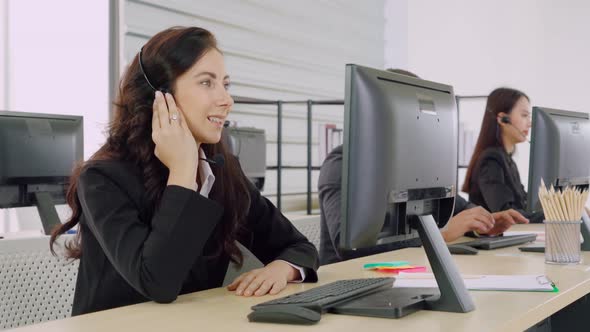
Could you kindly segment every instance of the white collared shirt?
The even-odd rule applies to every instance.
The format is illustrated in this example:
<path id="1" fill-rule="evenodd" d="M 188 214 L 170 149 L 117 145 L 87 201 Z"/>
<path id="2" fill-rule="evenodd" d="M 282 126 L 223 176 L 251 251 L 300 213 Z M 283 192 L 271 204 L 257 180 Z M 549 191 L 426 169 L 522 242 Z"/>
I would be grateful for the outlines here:
<path id="1" fill-rule="evenodd" d="M 215 177 L 209 164 L 209 163 L 201 159 L 206 159 L 206 155 L 202 149 L 199 149 L 199 157 L 198 174 L 201 184 L 201 188 L 199 188 L 197 183 L 197 189 L 199 193 L 203 196 L 208 198 L 208 196 L 212 188 L 215 181 Z"/>
<path id="2" fill-rule="evenodd" d="M 215 181 L 215 177 L 209 164 L 209 163 L 202 159 L 207 159 L 203 149 L 199 149 L 199 159 L 198 174 L 201 184 L 201 188 L 197 187 L 199 194 L 207 198 L 213 186 Z M 291 282 L 297 283 L 302 282 L 305 278 L 305 274 L 304 269 L 287 261 L 281 260 L 299 271 L 301 278 Z"/>

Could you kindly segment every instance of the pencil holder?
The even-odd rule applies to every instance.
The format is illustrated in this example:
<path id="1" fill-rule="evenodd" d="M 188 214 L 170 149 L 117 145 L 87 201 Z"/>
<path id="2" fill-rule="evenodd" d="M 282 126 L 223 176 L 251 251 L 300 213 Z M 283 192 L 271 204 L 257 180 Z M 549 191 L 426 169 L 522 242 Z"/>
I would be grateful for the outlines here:
<path id="1" fill-rule="evenodd" d="M 545 262 L 552 264 L 579 264 L 581 255 L 580 230 L 581 221 L 546 221 L 542 222 L 545 224 L 545 239 L 546 243 L 545 248 Z"/>

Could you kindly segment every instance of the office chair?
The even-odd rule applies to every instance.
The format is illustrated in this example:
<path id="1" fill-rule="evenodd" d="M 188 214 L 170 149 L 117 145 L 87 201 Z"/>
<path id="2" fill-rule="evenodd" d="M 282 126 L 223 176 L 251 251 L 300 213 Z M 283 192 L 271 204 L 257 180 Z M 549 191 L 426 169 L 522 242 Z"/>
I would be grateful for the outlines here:
<path id="1" fill-rule="evenodd" d="M 320 220 L 319 216 L 311 216 L 309 217 L 292 220 L 293 225 L 305 236 L 306 236 L 311 243 L 315 246 L 318 251 L 320 250 Z"/>
<path id="2" fill-rule="evenodd" d="M 72 237 L 63 234 L 56 243 L 56 251 L 59 257 L 54 257 L 49 250 L 49 236 L 0 240 L 0 330 L 9 329 L 31 324 L 69 317 L 71 313 L 73 298 L 78 270 L 78 260 L 68 262 L 63 256 L 63 243 Z"/>

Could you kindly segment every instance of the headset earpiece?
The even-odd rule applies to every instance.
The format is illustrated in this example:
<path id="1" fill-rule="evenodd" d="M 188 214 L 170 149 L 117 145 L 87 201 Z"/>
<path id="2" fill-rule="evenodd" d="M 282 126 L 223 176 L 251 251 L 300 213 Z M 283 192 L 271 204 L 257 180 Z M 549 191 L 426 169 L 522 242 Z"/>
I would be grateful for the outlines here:
<path id="1" fill-rule="evenodd" d="M 500 123 L 498 123 L 499 126 L 501 123 L 510 125 L 511 126 L 518 130 L 514 125 L 512 125 L 510 118 L 508 115 L 505 115 L 500 117 Z M 521 132 L 519 131 L 520 134 L 529 144 L 530 142 L 526 136 Z M 488 112 L 492 115 L 497 116 L 492 111 L 488 110 L 485 111 Z M 499 130 L 499 127 L 498 128 Z"/>

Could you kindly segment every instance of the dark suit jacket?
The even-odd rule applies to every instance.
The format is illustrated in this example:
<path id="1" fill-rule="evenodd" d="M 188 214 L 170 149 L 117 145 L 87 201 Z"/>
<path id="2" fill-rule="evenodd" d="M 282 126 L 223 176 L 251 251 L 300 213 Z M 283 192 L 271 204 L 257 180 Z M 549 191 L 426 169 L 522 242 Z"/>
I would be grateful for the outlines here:
<path id="1" fill-rule="evenodd" d="M 476 162 L 470 181 L 470 189 L 469 193 L 470 201 L 483 207 L 492 212 L 495 212 L 512 208 L 521 210 L 526 208 L 526 193 L 520 179 L 518 170 L 510 155 L 502 147 L 495 147 L 484 150 Z"/>
<path id="2" fill-rule="evenodd" d="M 227 255 L 211 257 L 218 245 L 212 238 L 225 209 L 218 203 L 195 192 L 179 186 L 169 186 L 165 189 L 159 207 L 151 218 L 147 215 L 149 210 L 140 169 L 130 163 L 114 161 L 100 161 L 88 166 L 80 175 L 78 187 L 78 196 L 83 212 L 80 222 L 82 249 L 72 313 L 76 315 L 153 300 L 164 303 L 175 301 L 178 295 L 221 286 L 229 261 Z M 306 273 L 306 281 L 317 281 L 318 253 L 314 246 L 265 198 L 252 186 L 250 191 L 251 203 L 245 226 L 248 236 L 238 239 L 265 264 L 277 259 L 281 259 L 304 268 Z"/>
<path id="3" fill-rule="evenodd" d="M 473 203 L 481 206 L 492 212 L 496 212 L 510 209 L 514 209 L 520 212 L 532 222 L 540 222 L 544 219 L 542 212 L 532 213 L 525 212 L 527 205 L 527 194 L 521 181 L 518 169 L 511 156 L 501 147 L 486 148 L 479 157 L 474 167 L 470 182 L 469 200 Z"/>
<path id="4" fill-rule="evenodd" d="M 353 257 L 344 257 L 337 247 L 340 240 L 341 212 L 341 194 L 342 186 L 341 182 L 342 174 L 342 162 L 343 146 L 341 145 L 332 150 L 323 162 L 320 172 L 318 183 L 320 210 L 321 215 L 320 222 L 320 259 L 322 265 L 336 262 Z M 389 251 L 403 248 L 420 246 L 422 242 L 418 239 L 412 239 L 399 243 L 393 243 L 387 246 L 383 246 L 375 252 L 368 249 L 364 250 L 358 249 L 356 253 L 360 256 L 385 251 Z M 457 194 L 455 202 L 454 215 L 464 210 L 476 206 L 469 203 Z M 446 221 L 438 226 L 442 227 L 446 224 Z"/>

